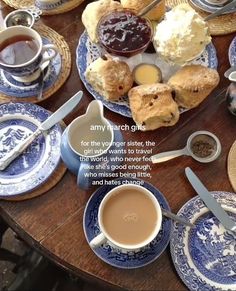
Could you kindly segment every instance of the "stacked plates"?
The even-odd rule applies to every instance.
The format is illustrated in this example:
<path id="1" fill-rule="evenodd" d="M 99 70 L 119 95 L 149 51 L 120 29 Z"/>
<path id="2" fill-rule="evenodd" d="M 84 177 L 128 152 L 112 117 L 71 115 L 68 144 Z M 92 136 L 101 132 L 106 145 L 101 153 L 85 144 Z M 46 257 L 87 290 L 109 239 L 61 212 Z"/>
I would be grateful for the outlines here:
<path id="1" fill-rule="evenodd" d="M 199 9 L 200 9 L 207 12 L 212 13 L 213 13 L 220 9 L 225 5 L 228 4 L 234 0 L 190 0 L 193 5 Z M 230 10 L 224 13 L 226 14 L 236 12 L 236 8 L 235 7 Z"/>

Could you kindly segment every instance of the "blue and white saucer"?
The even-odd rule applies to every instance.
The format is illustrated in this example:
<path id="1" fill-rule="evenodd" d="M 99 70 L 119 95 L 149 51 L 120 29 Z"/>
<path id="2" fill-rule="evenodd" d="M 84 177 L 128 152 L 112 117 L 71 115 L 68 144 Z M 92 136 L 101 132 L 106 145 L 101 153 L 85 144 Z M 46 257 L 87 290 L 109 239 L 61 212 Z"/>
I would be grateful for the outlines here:
<path id="1" fill-rule="evenodd" d="M 236 66 L 236 38 L 235 36 L 231 43 L 229 47 L 228 55 L 229 59 L 229 62 L 231 66 Z"/>
<path id="2" fill-rule="evenodd" d="M 0 70 L 0 92 L 6 95 L 14 97 L 19 97 L 19 99 L 23 97 L 32 97 L 37 96 L 39 89 L 38 79 L 33 81 L 34 82 L 27 83 L 19 82 L 12 78 L 11 74 L 8 73 L 1 69 Z M 62 65 L 61 58 L 60 54 L 57 54 L 56 57 L 51 60 L 48 66 L 45 70 L 45 73 L 43 87 L 43 91 L 45 91 L 51 87 L 53 86 L 53 85 L 56 81 L 59 75 L 61 68 Z M 47 44 L 52 43 L 46 38 L 42 37 L 43 41 L 43 44 Z M 49 49 L 48 54 L 52 53 Z"/>
<path id="3" fill-rule="evenodd" d="M 197 227 L 190 229 L 179 224 L 175 224 L 172 234 L 170 246 L 172 258 L 176 269 L 179 275 L 188 288 L 193 291 L 202 290 L 211 291 L 236 290 L 236 234 L 225 230 L 218 220 L 207 208 L 199 196 L 197 196 L 188 201 L 180 210 L 177 214 L 184 217 Z M 236 210 L 235 205 L 236 197 L 236 193 L 220 192 L 212 192 L 212 194 L 228 213 L 236 224 Z"/>
<path id="4" fill-rule="evenodd" d="M 4 170 L 0 172 L 0 198 L 4 198 L 11 197 L 31 191 L 38 187 L 48 179 L 57 167 L 60 161 L 60 150 L 61 136 L 62 134 L 60 125 L 56 125 L 35 139 L 27 149 Z M 0 105 L 0 161 L 3 156 L 14 148 L 17 144 L 28 136 L 37 129 L 40 124 L 50 116 L 50 113 L 43 108 L 37 105 L 29 103 L 7 103 Z"/>
<path id="5" fill-rule="evenodd" d="M 169 242 L 171 233 L 171 228 L 172 224 L 171 220 L 163 217 L 162 226 L 161 230 L 155 239 L 148 245 L 140 250 L 135 252 L 131 251 L 124 253 L 117 249 L 106 243 L 99 247 L 93 250 L 98 257 L 105 262 L 115 267 L 119 268 L 128 269 L 132 269 L 142 267 L 147 265 L 151 263 L 159 257 L 166 248 Z M 141 185 L 153 193 L 162 207 L 166 209 L 170 210 L 168 203 L 162 193 L 156 188 L 150 184 L 144 181 L 136 179 L 126 179 L 122 178 L 115 180 L 117 185 L 105 185 L 96 190 L 89 200 L 86 206 L 84 213 L 83 221 L 83 225 L 85 236 L 88 242 L 92 240 L 95 236 L 99 234 L 100 230 L 98 224 L 98 212 L 99 206 L 104 196 L 112 189 L 118 185 L 121 184 L 127 183 L 127 180 L 131 183 L 138 182 L 144 182 Z"/>
<path id="6" fill-rule="evenodd" d="M 190 0 L 193 5 L 198 8 L 209 13 L 213 13 L 222 8 L 225 5 L 218 5 L 211 3 L 210 3 L 206 0 Z M 235 7 L 230 10 L 224 13 L 225 14 L 233 13 L 236 12 L 236 8 Z"/>
<path id="7" fill-rule="evenodd" d="M 94 61 L 102 55 L 102 50 L 100 46 L 91 42 L 86 31 L 81 35 L 76 51 L 76 62 L 78 71 L 81 79 L 88 91 L 92 94 L 95 99 L 102 101 L 104 106 L 105 106 L 112 111 L 120 114 L 127 117 L 131 117 L 131 113 L 128 101 L 128 97 L 124 96 L 119 102 L 113 102 L 105 100 L 99 93 L 94 90 L 92 86 L 88 83 L 85 77 L 85 72 L 89 64 Z M 163 79 L 167 79 L 167 75 L 169 77 L 171 71 L 175 72 L 176 70 L 173 65 L 168 64 L 159 58 L 157 58 L 157 54 L 152 55 L 145 53 L 139 55 L 134 57 L 132 66 L 137 65 L 142 62 L 153 62 L 161 68 L 163 75 Z M 218 64 L 216 52 L 214 45 L 211 42 L 206 48 L 202 54 L 191 63 L 204 65 L 204 66 L 216 69 Z M 128 64 L 131 66 L 131 63 Z"/>

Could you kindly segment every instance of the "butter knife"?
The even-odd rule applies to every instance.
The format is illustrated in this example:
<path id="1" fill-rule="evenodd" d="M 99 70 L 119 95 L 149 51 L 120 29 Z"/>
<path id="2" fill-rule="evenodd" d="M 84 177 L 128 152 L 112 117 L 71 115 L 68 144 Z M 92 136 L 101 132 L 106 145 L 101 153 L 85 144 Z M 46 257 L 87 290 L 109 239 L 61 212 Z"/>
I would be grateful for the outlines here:
<path id="1" fill-rule="evenodd" d="M 0 170 L 3 170 L 17 157 L 29 146 L 36 137 L 44 131 L 48 130 L 49 129 L 64 118 L 65 116 L 71 112 L 80 101 L 83 95 L 83 91 L 79 91 L 64 104 L 55 112 L 49 117 L 38 127 L 36 131 L 35 131 L 25 139 L 18 144 L 0 160 Z"/>
<path id="2" fill-rule="evenodd" d="M 216 17 L 223 14 L 224 13 L 230 11 L 231 9 L 236 7 L 236 0 L 234 0 L 228 4 L 224 6 L 220 9 L 211 14 L 204 18 L 205 21 L 207 21 Z"/>
<path id="3" fill-rule="evenodd" d="M 215 216 L 221 223 L 226 229 L 236 232 L 236 222 L 235 222 L 231 219 L 227 213 L 212 195 L 206 188 L 203 184 L 195 174 L 188 166 L 186 169 L 185 167 L 185 173 L 190 183 L 195 190 L 204 202 L 205 204 L 208 208 Z"/>

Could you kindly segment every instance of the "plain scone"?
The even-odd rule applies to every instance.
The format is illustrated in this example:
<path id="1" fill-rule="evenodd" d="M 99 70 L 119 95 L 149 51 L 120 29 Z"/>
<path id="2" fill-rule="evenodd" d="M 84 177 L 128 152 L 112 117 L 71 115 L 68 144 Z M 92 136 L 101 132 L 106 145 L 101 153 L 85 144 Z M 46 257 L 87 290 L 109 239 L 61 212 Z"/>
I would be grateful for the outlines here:
<path id="1" fill-rule="evenodd" d="M 157 83 L 156 84 L 146 85 L 142 85 L 132 88 L 128 93 L 130 105 L 131 110 L 133 119 L 138 126 L 139 126 L 141 130 L 153 130 L 163 126 L 165 127 L 175 125 L 179 119 L 179 112 L 177 103 L 173 100 L 172 95 L 172 88 L 165 84 Z"/>
<path id="2" fill-rule="evenodd" d="M 95 90 L 107 100 L 112 101 L 118 101 L 120 97 L 124 96 L 131 89 L 133 84 L 133 80 L 132 73 L 128 65 L 124 62 L 117 59 L 113 59 L 108 57 L 104 57 L 104 59 L 100 57 L 88 66 L 85 73 L 85 77 Z"/>
<path id="3" fill-rule="evenodd" d="M 110 0 L 99 0 L 88 4 L 82 14 L 82 23 L 83 23 L 92 42 L 96 43 L 98 42 L 97 33 L 97 26 L 100 19 L 107 13 L 116 9 L 122 8 L 121 4 L 119 2 Z"/>
<path id="4" fill-rule="evenodd" d="M 124 8 L 131 9 L 135 10 L 139 12 L 140 10 L 144 8 L 152 2 L 154 0 L 120 0 L 121 4 Z M 147 17 L 151 20 L 159 21 L 164 15 L 165 13 L 165 2 L 166 1 L 162 0 L 159 4 L 155 6 L 152 10 L 145 15 L 145 17 Z"/>
<path id="5" fill-rule="evenodd" d="M 168 83 L 172 88 L 175 92 L 175 100 L 179 106 L 190 109 L 195 107 L 199 105 L 213 90 L 219 83 L 220 78 L 218 73 L 216 70 L 199 65 L 187 65 L 182 68 L 169 79 Z"/>

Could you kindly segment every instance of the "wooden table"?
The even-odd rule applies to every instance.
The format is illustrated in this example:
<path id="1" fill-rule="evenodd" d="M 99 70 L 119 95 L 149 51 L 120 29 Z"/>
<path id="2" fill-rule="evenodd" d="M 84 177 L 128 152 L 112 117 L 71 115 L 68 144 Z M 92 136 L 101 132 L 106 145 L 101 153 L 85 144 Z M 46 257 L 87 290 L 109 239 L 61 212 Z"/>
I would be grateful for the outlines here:
<path id="1" fill-rule="evenodd" d="M 87 244 L 83 231 L 82 222 L 84 208 L 87 201 L 96 188 L 86 191 L 79 189 L 76 184 L 76 177 L 67 170 L 64 177 L 52 190 L 40 197 L 23 202 L 0 202 L 0 213 L 11 227 L 26 241 L 43 254 L 64 268 L 76 274 L 97 282 L 118 288 L 137 290 L 186 290 L 185 286 L 177 275 L 171 259 L 169 248 L 153 263 L 143 268 L 132 270 L 121 270 L 108 265 L 96 257 Z M 228 82 L 223 76 L 224 71 L 229 68 L 228 57 L 228 47 L 235 34 L 224 36 L 214 37 L 213 42 L 217 49 L 221 81 L 216 91 L 210 96 L 197 108 L 182 114 L 180 120 L 175 127 L 163 128 L 150 132 L 122 132 L 125 140 L 140 141 L 150 140 L 156 142 L 156 148 L 153 152 L 176 149 L 184 146 L 189 135 L 196 130 L 208 130 L 216 134 L 222 142 L 223 150 L 219 160 L 209 164 L 201 164 L 188 157 L 183 157 L 158 165 L 153 165 L 151 172 L 152 178 L 147 180 L 158 188 L 166 197 L 173 212 L 177 212 L 184 203 L 196 195 L 184 176 L 184 167 L 189 166 L 195 171 L 210 190 L 218 190 L 233 191 L 227 176 L 227 156 L 230 148 L 235 139 L 236 125 L 235 117 L 228 112 L 225 101 L 225 92 Z M 80 19 L 86 3 L 70 12 L 61 15 L 42 17 L 41 21 L 54 29 L 64 36 L 71 49 L 73 62 L 71 75 L 62 88 L 53 96 L 40 104 L 45 108 L 54 111 L 80 89 L 84 89 L 84 97 L 77 111 L 64 120 L 68 125 L 75 117 L 84 113 L 89 103 L 94 99 L 86 90 L 80 80 L 75 63 L 75 51 L 79 37 L 84 29 Z M 124 117 L 105 109 L 105 117 L 118 125 L 126 124 L 133 125 L 132 120 Z M 1 12 L 4 17 L 10 10 L 5 4 L 1 3 Z"/>

